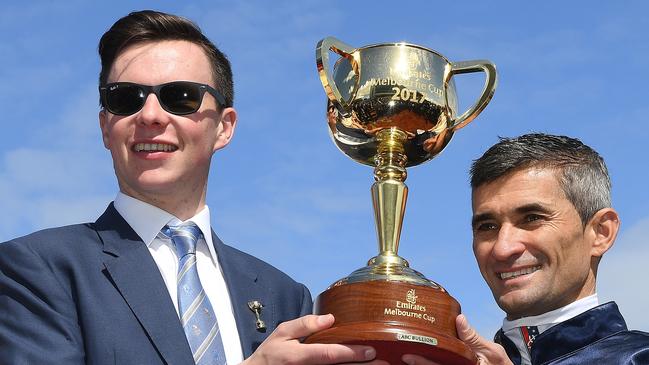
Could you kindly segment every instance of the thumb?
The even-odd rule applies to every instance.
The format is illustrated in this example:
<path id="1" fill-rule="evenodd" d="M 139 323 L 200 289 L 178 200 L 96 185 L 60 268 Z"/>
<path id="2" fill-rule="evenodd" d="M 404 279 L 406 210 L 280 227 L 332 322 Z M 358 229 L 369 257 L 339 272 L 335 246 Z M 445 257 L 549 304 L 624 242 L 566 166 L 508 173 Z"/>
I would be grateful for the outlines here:
<path id="1" fill-rule="evenodd" d="M 469 325 L 468 321 L 464 315 L 460 314 L 456 319 L 456 325 L 458 333 L 458 337 L 470 347 L 474 352 L 478 352 L 479 350 L 484 349 L 488 342 L 481 336 Z"/>
<path id="2" fill-rule="evenodd" d="M 330 314 L 325 315 L 308 315 L 289 321 L 281 323 L 276 329 L 271 336 L 288 340 L 297 339 L 308 336 L 316 332 L 323 330 L 332 326 L 334 322 L 334 317 Z"/>
<path id="3" fill-rule="evenodd" d="M 511 361 L 508 357 L 503 347 L 493 342 L 486 340 L 475 331 L 469 324 L 465 316 L 460 314 L 456 319 L 456 326 L 458 333 L 458 337 L 469 346 L 479 359 L 479 364 L 490 365 L 513 365 Z"/>

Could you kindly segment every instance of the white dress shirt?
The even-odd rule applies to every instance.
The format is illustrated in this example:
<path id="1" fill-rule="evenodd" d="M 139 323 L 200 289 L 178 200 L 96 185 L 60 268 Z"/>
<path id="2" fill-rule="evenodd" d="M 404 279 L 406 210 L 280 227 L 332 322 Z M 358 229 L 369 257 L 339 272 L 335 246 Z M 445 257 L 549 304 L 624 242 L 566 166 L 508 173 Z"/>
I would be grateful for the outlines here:
<path id="1" fill-rule="evenodd" d="M 504 319 L 502 328 L 503 332 L 517 347 L 521 356 L 521 365 L 527 365 L 531 364 L 530 354 L 520 328 L 524 326 L 537 326 L 539 334 L 556 325 L 579 315 L 599 305 L 598 294 L 594 294 L 557 309 L 537 316 L 525 317 L 511 321 Z"/>
<path id="2" fill-rule="evenodd" d="M 204 237 L 198 240 L 196 250 L 197 269 L 200 281 L 215 311 L 228 364 L 238 364 L 243 361 L 243 354 L 228 289 L 225 282 L 224 276 L 217 259 L 217 255 L 212 240 L 209 209 L 206 205 L 203 210 L 185 222 L 191 221 L 199 227 Z M 166 225 L 179 225 L 183 222 L 168 212 L 119 192 L 114 201 L 115 208 L 147 246 L 162 276 L 177 313 L 178 313 L 177 286 L 178 257 L 172 241 L 159 232 Z"/>

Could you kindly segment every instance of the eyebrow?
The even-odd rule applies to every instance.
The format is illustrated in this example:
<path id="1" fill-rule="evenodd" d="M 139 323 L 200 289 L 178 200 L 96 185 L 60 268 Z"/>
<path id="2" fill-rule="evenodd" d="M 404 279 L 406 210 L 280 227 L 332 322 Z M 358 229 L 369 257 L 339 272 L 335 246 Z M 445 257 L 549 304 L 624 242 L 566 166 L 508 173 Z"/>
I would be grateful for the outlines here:
<path id="1" fill-rule="evenodd" d="M 540 212 L 548 215 L 551 211 L 545 206 L 539 203 L 529 203 L 515 208 L 514 212 L 518 214 L 523 214 L 533 212 Z M 472 217 L 471 224 L 472 227 L 476 227 L 480 222 L 493 219 L 496 217 L 492 212 L 486 212 L 484 213 L 477 214 Z"/>
<path id="2" fill-rule="evenodd" d="M 475 228 L 480 222 L 488 220 L 493 219 L 494 215 L 492 213 L 486 212 L 488 213 L 484 213 L 478 214 L 473 216 L 471 222 L 471 228 Z"/>
<path id="3" fill-rule="evenodd" d="M 532 212 L 539 212 L 548 214 L 552 211 L 545 206 L 539 203 L 529 203 L 516 208 L 515 212 L 520 214 Z"/>

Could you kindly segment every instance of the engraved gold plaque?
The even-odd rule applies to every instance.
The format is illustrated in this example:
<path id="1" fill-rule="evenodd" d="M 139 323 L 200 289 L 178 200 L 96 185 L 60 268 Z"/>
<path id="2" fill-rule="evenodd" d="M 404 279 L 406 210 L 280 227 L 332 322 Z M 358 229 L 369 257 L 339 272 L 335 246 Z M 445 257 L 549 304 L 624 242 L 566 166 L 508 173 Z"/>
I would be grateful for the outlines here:
<path id="1" fill-rule="evenodd" d="M 476 357 L 465 344 L 456 337 L 455 318 L 460 312 L 460 305 L 445 289 L 410 267 L 407 261 L 397 254 L 408 190 L 405 184 L 407 167 L 416 166 L 437 156 L 451 140 L 454 132 L 470 123 L 489 104 L 498 83 L 495 65 L 485 60 L 451 62 L 433 50 L 407 43 L 386 43 L 355 48 L 329 36 L 319 42 L 315 51 L 319 76 L 328 98 L 327 119 L 330 135 L 338 148 L 355 161 L 374 167 L 375 182 L 371 188 L 379 246 L 379 254 L 370 259 L 368 264 L 333 284 L 316 299 L 315 312 L 319 314 L 333 313 L 336 319 L 333 327 L 308 337 L 305 341 L 311 343 L 367 344 L 377 348 L 377 357 L 393 364 L 401 364 L 401 355 L 406 353 L 419 354 L 442 364 L 476 364 Z M 454 75 L 483 71 L 486 76 L 481 96 L 468 110 L 458 115 Z M 329 52 L 334 52 L 340 56 L 330 71 Z"/>

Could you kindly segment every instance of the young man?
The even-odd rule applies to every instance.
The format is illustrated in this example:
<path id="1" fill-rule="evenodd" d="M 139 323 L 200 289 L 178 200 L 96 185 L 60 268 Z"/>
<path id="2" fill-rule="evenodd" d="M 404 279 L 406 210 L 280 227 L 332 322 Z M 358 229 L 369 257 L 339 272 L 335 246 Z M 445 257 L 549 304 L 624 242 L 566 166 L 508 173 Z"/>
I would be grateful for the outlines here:
<path id="1" fill-rule="evenodd" d="M 501 346 L 484 340 L 471 329 L 462 315 L 457 319 L 459 336 L 473 348 L 483 364 L 649 364 L 649 334 L 638 331 L 629 331 L 615 303 L 600 303 L 596 293 L 597 268 L 604 253 L 612 247 L 620 226 L 618 215 L 611 207 L 610 181 L 604 161 L 594 150 L 574 138 L 542 134 L 530 134 L 510 139 L 503 139 L 474 162 L 471 171 L 473 218 L 473 250 L 482 275 L 489 286 L 497 303 L 508 314 L 495 338 Z M 426 364 L 422 358 L 405 357 L 409 364 Z"/>
<path id="2" fill-rule="evenodd" d="M 0 244 L 0 362 L 10 364 L 235 364 L 244 361 L 249 364 L 282 363 L 322 364 L 372 360 L 375 350 L 364 346 L 302 345 L 298 339 L 333 325 L 333 316 L 304 316 L 311 312 L 311 297 L 307 289 L 266 263 L 222 243 L 211 229 L 209 208 L 205 205 L 208 175 L 213 153 L 229 144 L 238 119 L 233 104 L 233 85 L 229 61 L 188 19 L 153 11 L 140 11 L 118 20 L 103 36 L 98 47 L 101 59 L 99 120 L 104 146 L 110 151 L 120 191 L 97 222 L 45 230 Z"/>

